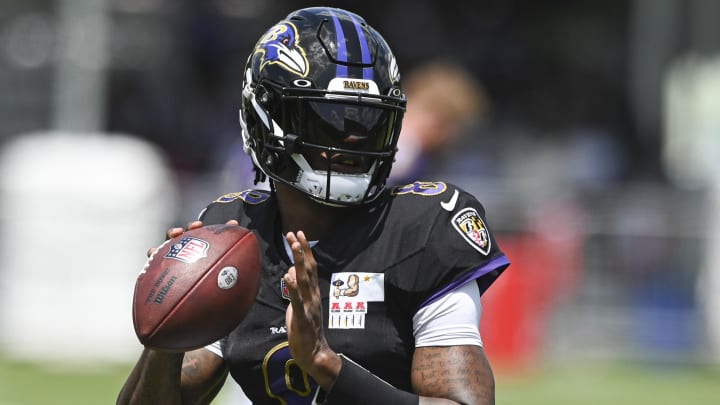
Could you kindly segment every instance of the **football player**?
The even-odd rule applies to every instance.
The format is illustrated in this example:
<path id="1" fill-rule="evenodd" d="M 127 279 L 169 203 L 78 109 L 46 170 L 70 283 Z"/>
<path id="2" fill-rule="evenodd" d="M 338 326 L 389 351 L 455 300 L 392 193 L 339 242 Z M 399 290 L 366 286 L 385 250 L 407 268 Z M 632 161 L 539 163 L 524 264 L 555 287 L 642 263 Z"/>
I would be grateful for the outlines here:
<path id="1" fill-rule="evenodd" d="M 246 318 L 229 335 L 212 345 L 185 353 L 170 353 L 145 348 L 119 395 L 118 403 L 150 404 L 209 403 L 220 389 L 228 372 L 254 404 L 490 404 L 494 402 L 494 380 L 478 330 L 481 310 L 480 297 L 509 264 L 490 231 L 483 207 L 473 196 L 448 183 L 419 181 L 390 189 L 384 187 L 392 165 L 406 103 L 395 58 L 383 37 L 356 14 L 340 9 L 318 7 L 294 11 L 263 34 L 246 63 L 240 117 L 244 144 L 256 167 L 258 182 L 270 178 L 271 191 L 255 190 L 226 194 L 211 203 L 187 229 L 213 223 L 235 223 L 255 231 L 263 254 L 262 284 L 255 302 Z M 169 238 L 180 235 L 182 228 L 168 230 Z"/>

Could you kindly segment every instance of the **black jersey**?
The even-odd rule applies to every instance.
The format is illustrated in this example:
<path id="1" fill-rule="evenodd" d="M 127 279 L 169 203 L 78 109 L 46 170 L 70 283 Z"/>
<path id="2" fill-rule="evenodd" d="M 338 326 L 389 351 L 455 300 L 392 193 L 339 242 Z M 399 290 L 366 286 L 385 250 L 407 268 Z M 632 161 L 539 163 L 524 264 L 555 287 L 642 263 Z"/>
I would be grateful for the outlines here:
<path id="1" fill-rule="evenodd" d="M 326 339 L 332 349 L 347 356 L 397 388 L 410 391 L 411 360 L 414 351 L 413 316 L 416 311 L 446 293 L 468 282 L 477 281 L 482 294 L 509 264 L 489 230 L 483 207 L 473 196 L 451 185 L 439 182 L 416 182 L 409 185 L 387 190 L 371 206 L 360 209 L 348 208 L 348 216 L 329 237 L 320 241 L 312 248 L 317 264 Z M 232 376 L 254 404 L 311 404 L 318 385 L 295 364 L 290 355 L 285 326 L 285 315 L 289 297 L 282 278 L 291 264 L 284 245 L 277 205 L 273 195 L 267 191 L 250 190 L 225 195 L 209 205 L 199 218 L 206 224 L 223 223 L 234 218 L 257 234 L 264 259 L 261 285 L 256 301 L 247 316 L 222 343 L 222 351 Z"/>

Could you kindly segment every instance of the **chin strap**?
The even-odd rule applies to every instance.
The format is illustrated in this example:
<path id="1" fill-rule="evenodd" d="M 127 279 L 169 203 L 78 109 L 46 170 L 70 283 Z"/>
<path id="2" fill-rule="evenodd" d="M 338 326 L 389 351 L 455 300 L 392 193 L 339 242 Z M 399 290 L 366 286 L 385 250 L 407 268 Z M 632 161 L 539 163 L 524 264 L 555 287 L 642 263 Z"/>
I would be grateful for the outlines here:
<path id="1" fill-rule="evenodd" d="M 370 184 L 370 180 L 375 169 L 375 165 L 370 169 L 368 173 L 360 174 L 342 174 L 336 173 L 330 174 L 330 182 L 329 189 L 327 188 L 328 172 L 324 171 L 316 171 L 311 167 L 302 154 L 295 153 L 290 156 L 298 166 L 300 170 L 298 178 L 295 182 L 296 186 L 318 198 L 331 202 L 359 202 L 364 198 Z"/>

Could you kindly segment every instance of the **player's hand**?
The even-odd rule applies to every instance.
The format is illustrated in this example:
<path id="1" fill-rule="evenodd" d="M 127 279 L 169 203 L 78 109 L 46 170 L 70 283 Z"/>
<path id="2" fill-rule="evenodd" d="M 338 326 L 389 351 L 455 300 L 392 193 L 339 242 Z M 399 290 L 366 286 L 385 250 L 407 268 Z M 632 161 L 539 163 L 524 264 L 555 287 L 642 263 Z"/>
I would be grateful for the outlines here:
<path id="1" fill-rule="evenodd" d="M 188 223 L 185 228 L 179 227 L 174 227 L 167 230 L 166 235 L 166 240 L 172 239 L 180 235 L 189 230 L 195 229 L 199 228 L 203 226 L 203 222 L 198 220 Z M 147 256 L 150 257 L 159 247 L 151 247 L 147 252 Z M 238 226 L 239 222 L 236 220 L 230 220 L 226 222 L 227 225 Z"/>
<path id="2" fill-rule="evenodd" d="M 290 352 L 298 365 L 312 376 L 324 389 L 329 389 L 332 385 L 336 378 L 341 366 L 341 359 L 328 345 L 324 335 L 321 302 L 321 296 L 317 276 L 317 264 L 303 231 L 295 233 L 291 232 L 286 236 L 292 250 L 295 265 L 291 267 L 285 275 L 284 279 L 288 288 L 291 301 L 286 313 L 286 322 Z"/>

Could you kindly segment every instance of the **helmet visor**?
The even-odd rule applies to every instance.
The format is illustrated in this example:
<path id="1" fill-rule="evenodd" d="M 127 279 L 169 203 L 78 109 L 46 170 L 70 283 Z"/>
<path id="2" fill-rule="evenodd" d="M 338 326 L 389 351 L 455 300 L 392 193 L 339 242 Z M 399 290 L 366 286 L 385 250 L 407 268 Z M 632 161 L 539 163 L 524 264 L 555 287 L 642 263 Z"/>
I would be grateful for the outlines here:
<path id="1" fill-rule="evenodd" d="M 301 105 L 296 108 L 288 109 L 294 113 L 290 120 L 290 132 L 300 136 L 304 143 L 333 148 L 361 152 L 390 152 L 394 148 L 393 129 L 397 114 L 395 110 L 380 105 L 374 106 L 365 104 L 345 103 L 339 100 L 318 101 L 294 100 Z"/>

